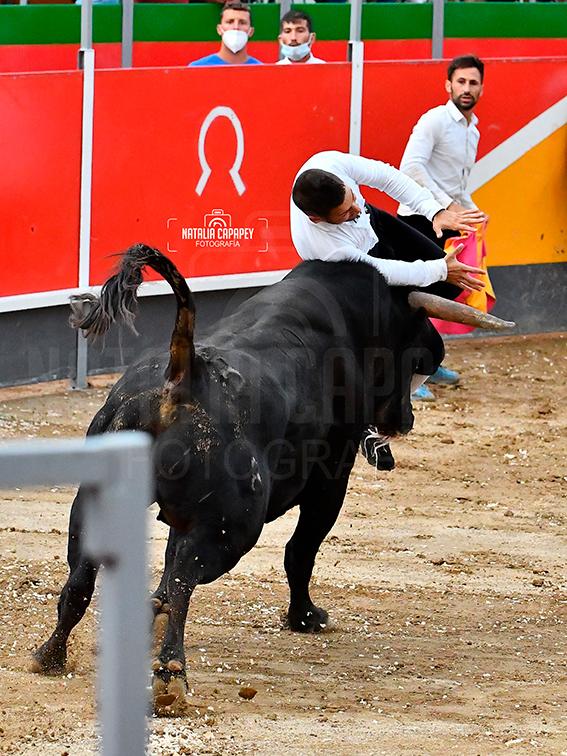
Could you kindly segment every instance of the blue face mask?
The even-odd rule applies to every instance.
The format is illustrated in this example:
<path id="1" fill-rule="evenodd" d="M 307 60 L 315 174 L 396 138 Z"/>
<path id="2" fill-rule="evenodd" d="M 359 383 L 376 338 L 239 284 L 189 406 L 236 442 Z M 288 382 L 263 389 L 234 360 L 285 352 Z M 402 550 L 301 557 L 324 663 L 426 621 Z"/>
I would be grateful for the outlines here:
<path id="1" fill-rule="evenodd" d="M 298 61 L 304 58 L 310 54 L 311 44 L 306 42 L 296 46 L 292 46 L 282 43 L 280 44 L 281 51 L 284 57 L 289 59 L 292 61 Z"/>

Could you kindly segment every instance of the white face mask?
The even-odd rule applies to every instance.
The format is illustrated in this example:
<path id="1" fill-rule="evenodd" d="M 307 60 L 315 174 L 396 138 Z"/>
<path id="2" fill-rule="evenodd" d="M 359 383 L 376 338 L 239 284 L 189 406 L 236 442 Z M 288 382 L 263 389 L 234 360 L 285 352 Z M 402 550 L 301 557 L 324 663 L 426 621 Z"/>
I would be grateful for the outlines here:
<path id="1" fill-rule="evenodd" d="M 222 40 L 224 44 L 231 52 L 235 54 L 242 50 L 246 46 L 248 39 L 248 34 L 241 30 L 230 29 L 223 32 L 222 36 Z"/>
<path id="2" fill-rule="evenodd" d="M 297 61 L 301 60 L 310 54 L 311 45 L 307 42 L 301 44 L 296 46 L 292 46 L 282 43 L 281 44 L 281 51 L 284 56 L 292 61 Z"/>

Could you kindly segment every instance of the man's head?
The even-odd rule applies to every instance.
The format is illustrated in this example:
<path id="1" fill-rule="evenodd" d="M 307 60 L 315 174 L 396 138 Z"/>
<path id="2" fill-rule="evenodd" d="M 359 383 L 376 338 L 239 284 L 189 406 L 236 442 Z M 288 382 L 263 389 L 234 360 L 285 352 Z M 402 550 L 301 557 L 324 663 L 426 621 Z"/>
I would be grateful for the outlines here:
<path id="1" fill-rule="evenodd" d="M 465 115 L 474 108 L 483 91 L 484 63 L 474 55 L 458 57 L 452 60 L 448 67 L 447 78 L 445 85 L 446 90 L 455 106 Z"/>
<path id="2" fill-rule="evenodd" d="M 352 190 L 333 174 L 319 169 L 309 169 L 300 174 L 295 183 L 292 192 L 292 198 L 295 205 L 307 215 L 311 221 L 318 223 L 323 221 L 336 225 L 358 218 L 362 210 L 356 203 L 356 199 Z"/>
<path id="3" fill-rule="evenodd" d="M 217 26 L 217 32 L 222 39 L 223 43 L 232 53 L 236 53 L 243 49 L 254 32 L 251 20 L 251 14 L 249 6 L 241 2 L 227 2 L 221 9 L 219 24 Z"/>
<path id="4" fill-rule="evenodd" d="M 313 31 L 311 18 L 308 14 L 302 11 L 296 11 L 292 10 L 285 14 L 280 21 L 280 32 L 278 38 L 284 55 L 292 60 L 299 61 L 309 57 L 311 46 L 315 40 L 315 34 Z"/>

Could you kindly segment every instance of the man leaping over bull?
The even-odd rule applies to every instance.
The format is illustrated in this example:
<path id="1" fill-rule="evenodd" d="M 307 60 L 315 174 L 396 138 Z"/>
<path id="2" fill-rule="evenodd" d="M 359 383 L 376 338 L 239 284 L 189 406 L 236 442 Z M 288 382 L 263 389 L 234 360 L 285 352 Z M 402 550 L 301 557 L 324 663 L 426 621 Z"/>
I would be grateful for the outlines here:
<path id="1" fill-rule="evenodd" d="M 365 202 L 360 190 L 360 184 L 381 190 L 416 213 L 429 219 L 437 236 L 441 237 L 443 230 L 474 231 L 473 224 L 482 221 L 484 215 L 478 210 L 452 211 L 444 208 L 428 190 L 386 163 L 336 151 L 326 151 L 314 155 L 301 168 L 295 178 L 290 206 L 291 235 L 296 250 L 304 260 L 319 259 L 332 262 L 341 260 L 362 261 L 375 267 L 391 286 L 425 287 L 429 292 L 451 299 L 456 298 L 461 290 L 481 290 L 485 284 L 473 274 L 484 274 L 483 270 L 460 263 L 454 254 L 448 256 L 431 240 L 399 219 Z M 380 445 L 371 427 L 361 446 L 368 462 L 381 469 L 391 469 L 395 463 L 387 445 Z M 416 374 L 412 387 L 413 392 L 429 377 Z"/>

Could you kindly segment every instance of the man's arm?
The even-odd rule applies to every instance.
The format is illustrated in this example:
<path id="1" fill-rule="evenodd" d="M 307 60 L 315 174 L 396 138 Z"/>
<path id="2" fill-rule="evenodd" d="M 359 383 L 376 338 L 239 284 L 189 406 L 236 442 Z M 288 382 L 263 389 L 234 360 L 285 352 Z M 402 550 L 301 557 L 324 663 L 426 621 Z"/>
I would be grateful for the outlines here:
<path id="1" fill-rule="evenodd" d="M 346 261 L 351 262 L 362 262 L 375 268 L 383 275 L 387 283 L 394 286 L 407 286 L 426 287 L 433 283 L 447 279 L 447 266 L 444 258 L 427 261 L 418 260 L 413 262 L 398 261 L 388 259 L 376 258 L 362 252 L 353 246 L 344 246 L 335 248 L 323 256 L 317 258 L 330 262 Z"/>
<path id="2" fill-rule="evenodd" d="M 351 155 L 342 155 L 343 163 L 342 170 L 358 183 L 382 190 L 390 196 L 409 207 L 414 213 L 426 216 L 433 223 L 433 227 L 438 237 L 442 236 L 442 230 L 447 229 L 469 232 L 475 231 L 473 224 L 484 219 L 478 211 L 465 211 L 460 213 L 447 210 L 432 196 L 428 189 L 421 187 L 413 180 L 391 165 L 378 161 Z"/>
<path id="3" fill-rule="evenodd" d="M 346 154 L 339 154 L 339 169 L 357 183 L 383 191 L 394 199 L 407 205 L 415 212 L 430 219 L 445 207 L 434 198 L 429 190 L 419 185 L 400 171 L 387 163 L 358 156 Z"/>
<path id="4" fill-rule="evenodd" d="M 484 270 L 466 265 L 457 260 L 456 255 L 463 249 L 461 244 L 457 249 L 445 258 L 425 261 L 419 260 L 411 262 L 393 260 L 373 257 L 360 251 L 354 247 L 349 246 L 339 247 L 334 249 L 323 257 L 317 258 L 329 262 L 362 262 L 373 267 L 381 273 L 389 285 L 396 286 L 405 286 L 426 287 L 436 282 L 445 280 L 466 290 L 481 290 L 485 284 L 471 274 L 477 274 L 486 275 Z"/>

